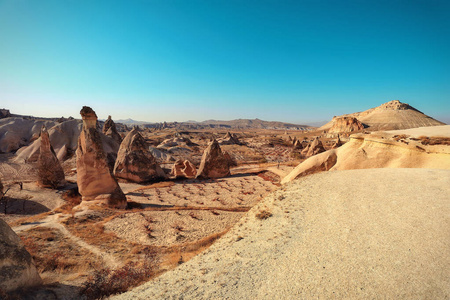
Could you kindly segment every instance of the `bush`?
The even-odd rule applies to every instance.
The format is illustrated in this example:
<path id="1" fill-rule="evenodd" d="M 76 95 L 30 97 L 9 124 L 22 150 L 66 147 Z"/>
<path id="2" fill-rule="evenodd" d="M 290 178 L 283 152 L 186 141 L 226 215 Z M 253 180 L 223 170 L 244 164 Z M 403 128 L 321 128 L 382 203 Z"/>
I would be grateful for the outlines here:
<path id="1" fill-rule="evenodd" d="M 263 220 L 268 218 L 272 216 L 272 213 L 268 211 L 264 210 L 263 210 L 256 214 L 256 216 L 257 218 Z"/>

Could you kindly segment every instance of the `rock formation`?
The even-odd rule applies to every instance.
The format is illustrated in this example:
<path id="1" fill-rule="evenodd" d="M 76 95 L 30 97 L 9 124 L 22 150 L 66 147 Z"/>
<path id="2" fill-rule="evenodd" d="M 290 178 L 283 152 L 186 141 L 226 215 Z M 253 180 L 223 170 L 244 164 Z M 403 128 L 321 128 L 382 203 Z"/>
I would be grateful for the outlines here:
<path id="1" fill-rule="evenodd" d="M 336 142 L 333 144 L 331 148 L 334 149 L 335 149 L 343 145 L 342 140 L 341 142 L 340 138 L 338 134 Z"/>
<path id="2" fill-rule="evenodd" d="M 448 127 L 447 134 L 450 137 L 450 125 L 444 126 L 417 128 L 418 134 L 414 137 L 397 140 L 394 137 L 404 133 L 413 134 L 414 129 L 394 131 L 388 133 L 356 134 L 351 135 L 349 141 L 340 147 L 311 157 L 301 163 L 289 174 L 280 183 L 286 183 L 303 176 L 321 171 L 334 170 L 366 169 L 377 168 L 419 168 L 442 169 L 450 169 L 450 146 L 444 144 L 432 145 L 424 145 L 418 137 L 423 136 L 430 136 L 435 128 Z M 437 133 L 438 136 L 444 136 L 443 131 Z"/>
<path id="3" fill-rule="evenodd" d="M 343 133 L 359 131 L 364 129 L 364 125 L 357 119 L 353 117 L 334 117 L 334 122 L 332 126 L 328 131 L 328 133 Z"/>
<path id="4" fill-rule="evenodd" d="M 222 138 L 217 140 L 220 145 L 241 145 L 241 143 L 235 135 L 230 133 L 231 132 L 227 132 L 227 134 Z"/>
<path id="5" fill-rule="evenodd" d="M 105 122 L 102 130 L 105 135 L 110 137 L 112 138 L 120 144 L 122 142 L 122 138 L 118 132 L 115 124 L 110 115 L 109 115 L 107 120 Z"/>
<path id="6" fill-rule="evenodd" d="M 208 146 L 205 150 L 203 154 L 200 166 L 197 173 L 197 177 L 204 178 L 214 178 L 225 177 L 230 175 L 230 169 L 229 162 L 223 154 L 218 142 L 214 139 Z"/>
<path id="7" fill-rule="evenodd" d="M 11 114 L 9 110 L 7 109 L 0 109 L 0 119 L 5 118 L 11 117 Z"/>
<path id="8" fill-rule="evenodd" d="M 237 163 L 235 159 L 233 159 L 229 153 L 225 151 L 223 151 L 223 154 L 226 160 L 227 160 L 230 167 L 233 166 L 237 166 Z"/>
<path id="9" fill-rule="evenodd" d="M 30 287 L 40 285 L 42 281 L 37 271 L 33 260 L 29 252 L 25 248 L 22 242 L 15 232 L 12 230 L 6 222 L 0 219 L 0 289 L 6 292 L 13 291 L 20 288 Z"/>
<path id="10" fill-rule="evenodd" d="M 303 149 L 303 144 L 299 141 L 301 140 L 296 140 L 293 146 L 294 151 L 295 150 L 299 150 Z"/>
<path id="11" fill-rule="evenodd" d="M 303 156 L 308 157 L 313 156 L 317 154 L 325 151 L 324 147 L 322 143 L 318 137 L 316 137 L 313 142 L 303 149 L 302 154 Z"/>
<path id="12" fill-rule="evenodd" d="M 431 126 L 436 126 L 445 125 L 445 124 L 430 117 L 424 114 L 418 110 L 405 103 L 403 103 L 398 100 L 392 100 L 377 107 L 366 110 L 367 111 L 353 113 L 340 116 L 341 117 L 353 117 L 358 119 L 362 123 L 368 126 L 368 130 L 374 131 L 379 130 L 393 130 Z M 338 117 L 334 117 L 333 120 L 319 128 L 319 130 L 326 130 L 331 128 Z"/>
<path id="13" fill-rule="evenodd" d="M 196 169 L 194 165 L 188 160 L 184 160 L 178 159 L 174 164 L 172 168 L 171 175 L 175 177 L 176 178 L 192 178 L 196 176 Z"/>
<path id="14" fill-rule="evenodd" d="M 116 177 L 139 183 L 164 179 L 167 177 L 149 150 L 149 148 L 146 142 L 136 128 L 133 129 L 125 138 L 120 146 L 117 159 L 114 168 L 114 174 Z"/>
<path id="15" fill-rule="evenodd" d="M 56 188 L 65 184 L 65 179 L 64 172 L 58 159 L 50 142 L 49 135 L 44 125 L 41 130 L 41 135 L 40 152 L 38 162 L 38 185 L 45 187 Z"/>
<path id="16" fill-rule="evenodd" d="M 107 157 L 103 149 L 102 139 L 100 133 L 97 129 L 97 117 L 94 111 L 89 107 L 84 106 L 80 112 L 83 120 L 83 127 L 78 140 L 78 147 L 76 151 L 77 165 L 77 181 L 79 192 L 82 196 L 82 203 L 92 201 L 91 203 L 105 204 L 111 207 L 120 208 L 125 208 L 127 204 L 126 198 L 116 180 L 111 173 L 108 166 Z"/>

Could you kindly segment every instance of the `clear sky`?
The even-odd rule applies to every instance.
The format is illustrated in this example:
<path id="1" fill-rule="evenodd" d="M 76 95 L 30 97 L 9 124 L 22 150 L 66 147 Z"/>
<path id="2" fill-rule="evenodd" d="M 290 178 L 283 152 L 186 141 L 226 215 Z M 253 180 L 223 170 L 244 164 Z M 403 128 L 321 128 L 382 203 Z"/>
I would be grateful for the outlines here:
<path id="1" fill-rule="evenodd" d="M 256 118 L 300 123 L 328 120 L 333 116 L 367 109 L 395 99 L 406 102 L 434 118 L 450 120 L 450 0 L 371 1 L 367 0 L 254 1 L 212 0 L 155 1 L 35 0 L 0 0 L 0 107 L 8 108 L 14 113 L 41 116 L 79 116 L 82 105 L 90 105 L 101 119 L 110 114 L 115 119 L 129 118 L 153 122 L 217 119 Z"/>

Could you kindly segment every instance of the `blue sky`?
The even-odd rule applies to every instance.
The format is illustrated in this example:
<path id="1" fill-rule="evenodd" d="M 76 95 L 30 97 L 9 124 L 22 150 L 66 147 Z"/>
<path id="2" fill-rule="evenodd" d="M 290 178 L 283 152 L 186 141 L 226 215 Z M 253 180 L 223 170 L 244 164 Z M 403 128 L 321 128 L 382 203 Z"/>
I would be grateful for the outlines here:
<path id="1" fill-rule="evenodd" d="M 150 122 L 219 119 L 254 118 L 300 123 L 327 120 L 333 116 L 367 109 L 395 99 L 405 102 L 438 119 L 450 120 L 450 0 L 401 1 L 328 1 L 322 0 L 300 1 L 194 1 L 165 1 L 0 0 L 0 107 L 8 108 L 14 113 L 42 116 L 78 116 L 82 105 L 90 105 L 101 119 L 111 115 L 116 119 L 131 118 Z"/>

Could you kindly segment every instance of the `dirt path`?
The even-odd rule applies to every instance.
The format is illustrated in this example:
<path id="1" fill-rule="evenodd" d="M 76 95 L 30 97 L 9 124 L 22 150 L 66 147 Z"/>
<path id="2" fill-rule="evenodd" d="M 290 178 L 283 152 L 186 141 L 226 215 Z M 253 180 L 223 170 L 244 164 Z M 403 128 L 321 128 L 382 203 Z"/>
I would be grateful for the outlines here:
<path id="1" fill-rule="evenodd" d="M 70 233 L 64 225 L 58 221 L 67 218 L 61 214 L 54 214 L 46 217 L 38 222 L 31 223 L 18 226 L 12 229 L 17 233 L 31 229 L 37 227 L 44 227 L 53 228 L 59 230 L 63 235 L 71 240 L 75 244 L 89 251 L 102 259 L 105 264 L 105 266 L 111 269 L 115 269 L 121 265 L 118 261 L 118 259 L 102 250 L 99 248 L 89 244 L 77 237 Z"/>
<path id="2" fill-rule="evenodd" d="M 112 299 L 330 299 L 446 299 L 450 297 L 450 171 L 425 169 L 372 169 L 328 172 L 311 175 L 286 185 L 266 198 L 253 208 L 225 235 L 202 254 L 146 284 Z M 256 218 L 257 214 L 265 210 L 273 214 L 267 219 Z"/>

